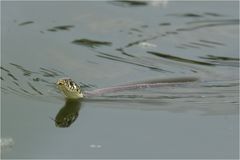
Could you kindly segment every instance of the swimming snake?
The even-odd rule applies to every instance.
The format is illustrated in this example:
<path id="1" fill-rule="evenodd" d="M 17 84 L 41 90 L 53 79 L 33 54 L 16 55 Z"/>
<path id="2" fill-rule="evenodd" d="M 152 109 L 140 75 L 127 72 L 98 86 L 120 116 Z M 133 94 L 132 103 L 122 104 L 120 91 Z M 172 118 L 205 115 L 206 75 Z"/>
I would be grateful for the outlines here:
<path id="1" fill-rule="evenodd" d="M 184 84 L 188 82 L 193 82 L 198 80 L 198 78 L 194 77 L 179 77 L 181 78 L 176 78 L 160 79 L 144 81 L 140 82 L 132 83 L 121 85 L 114 86 L 105 88 L 97 89 L 90 91 L 83 91 L 81 87 L 71 79 L 69 78 L 62 78 L 57 81 L 56 84 L 60 91 L 62 91 L 66 98 L 67 99 L 79 99 L 97 96 L 100 96 L 108 93 L 112 93 L 124 91 L 129 90 L 147 88 L 151 88 L 167 86 L 173 86 L 181 84 Z"/>

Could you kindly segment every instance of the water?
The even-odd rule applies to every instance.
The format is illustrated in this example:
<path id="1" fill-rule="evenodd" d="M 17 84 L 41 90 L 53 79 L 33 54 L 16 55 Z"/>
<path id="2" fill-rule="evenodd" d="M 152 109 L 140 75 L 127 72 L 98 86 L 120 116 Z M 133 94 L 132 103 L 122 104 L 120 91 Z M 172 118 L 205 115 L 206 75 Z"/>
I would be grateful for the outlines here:
<path id="1" fill-rule="evenodd" d="M 131 158 L 238 158 L 239 68 L 239 31 L 238 2 L 172 2 L 162 1 L 162 3 L 152 2 L 17 2 L 2 2 L 2 36 L 1 69 L 1 134 L 2 158 Z M 191 76 L 198 77 L 199 81 L 189 84 L 158 88 L 150 88 L 119 92 L 77 102 L 66 102 L 55 86 L 57 79 L 64 77 L 70 77 L 86 90 L 145 80 Z M 55 125 L 55 123 L 63 124 L 64 128 Z"/>

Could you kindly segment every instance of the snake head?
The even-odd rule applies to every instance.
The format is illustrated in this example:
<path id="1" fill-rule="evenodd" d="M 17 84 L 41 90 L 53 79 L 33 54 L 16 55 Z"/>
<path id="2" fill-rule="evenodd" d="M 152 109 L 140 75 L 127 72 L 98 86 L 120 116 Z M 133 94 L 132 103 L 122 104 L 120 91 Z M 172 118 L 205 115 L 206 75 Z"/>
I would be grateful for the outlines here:
<path id="1" fill-rule="evenodd" d="M 84 96 L 82 91 L 81 90 L 80 86 L 77 85 L 74 81 L 69 78 L 61 78 L 63 79 L 59 79 L 56 83 L 57 86 L 60 91 L 62 91 L 67 99 L 76 99 L 83 98 Z"/>

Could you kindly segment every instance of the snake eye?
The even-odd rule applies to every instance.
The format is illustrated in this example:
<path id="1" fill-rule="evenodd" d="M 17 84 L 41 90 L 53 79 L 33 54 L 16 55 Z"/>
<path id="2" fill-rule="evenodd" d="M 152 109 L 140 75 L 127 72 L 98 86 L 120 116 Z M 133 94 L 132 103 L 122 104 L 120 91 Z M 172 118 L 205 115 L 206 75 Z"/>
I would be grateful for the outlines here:
<path id="1" fill-rule="evenodd" d="M 63 85 L 63 84 L 60 80 L 59 82 L 58 80 L 57 85 Z"/>

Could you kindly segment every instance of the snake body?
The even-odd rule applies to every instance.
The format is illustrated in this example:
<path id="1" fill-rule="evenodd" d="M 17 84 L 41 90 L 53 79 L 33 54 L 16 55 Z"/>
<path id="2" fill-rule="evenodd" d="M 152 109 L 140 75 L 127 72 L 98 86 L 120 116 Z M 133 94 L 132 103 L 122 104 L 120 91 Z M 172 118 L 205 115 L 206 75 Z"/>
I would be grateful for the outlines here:
<path id="1" fill-rule="evenodd" d="M 156 80 L 152 80 L 134 83 L 127 84 L 125 85 L 121 85 L 110 87 L 98 89 L 91 91 L 83 91 L 80 86 L 71 79 L 69 78 L 63 78 L 58 80 L 56 84 L 60 91 L 62 91 L 66 98 L 67 99 L 79 99 L 91 97 L 96 96 L 100 96 L 104 94 L 117 92 L 136 89 L 142 88 L 155 87 L 168 86 L 172 86 L 182 84 L 184 84 L 188 82 L 193 82 L 198 80 L 198 78 L 194 77 L 181 77 L 179 78 L 173 78 Z"/>

